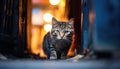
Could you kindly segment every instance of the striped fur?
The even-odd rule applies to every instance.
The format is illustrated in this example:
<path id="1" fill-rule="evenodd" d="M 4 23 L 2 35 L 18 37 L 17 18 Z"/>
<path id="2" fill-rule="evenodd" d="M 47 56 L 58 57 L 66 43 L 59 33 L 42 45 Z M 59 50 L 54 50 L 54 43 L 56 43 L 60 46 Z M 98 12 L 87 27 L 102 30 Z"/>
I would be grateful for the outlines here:
<path id="1" fill-rule="evenodd" d="M 57 59 L 66 58 L 67 53 L 70 47 L 72 41 L 73 29 L 74 31 L 73 24 L 73 20 L 72 19 L 68 21 L 70 22 L 63 22 L 57 21 L 54 17 L 52 20 L 52 28 L 50 32 L 45 35 L 43 43 L 43 47 L 44 51 L 50 60 L 51 59 Z"/>

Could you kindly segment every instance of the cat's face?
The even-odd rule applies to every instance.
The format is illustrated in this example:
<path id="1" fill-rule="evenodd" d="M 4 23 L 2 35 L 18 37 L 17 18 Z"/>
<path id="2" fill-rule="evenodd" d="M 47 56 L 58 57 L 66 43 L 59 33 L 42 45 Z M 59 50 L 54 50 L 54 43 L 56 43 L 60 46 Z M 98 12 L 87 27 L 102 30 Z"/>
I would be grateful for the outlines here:
<path id="1" fill-rule="evenodd" d="M 51 37 L 55 39 L 71 39 L 73 34 L 74 29 L 73 26 L 73 21 L 74 23 L 73 19 L 70 19 L 69 22 L 63 22 L 57 21 L 54 17 L 52 20 L 52 24 Z"/>

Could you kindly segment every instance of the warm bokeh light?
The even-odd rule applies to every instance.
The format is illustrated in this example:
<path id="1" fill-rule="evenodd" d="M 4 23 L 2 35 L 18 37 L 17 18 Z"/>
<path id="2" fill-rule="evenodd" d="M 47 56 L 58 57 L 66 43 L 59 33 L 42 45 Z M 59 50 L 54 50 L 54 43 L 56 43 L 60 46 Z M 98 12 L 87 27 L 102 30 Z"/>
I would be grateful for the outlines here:
<path id="1" fill-rule="evenodd" d="M 51 22 L 52 18 L 52 15 L 49 13 L 45 13 L 43 16 L 44 21 L 47 22 Z"/>
<path id="2" fill-rule="evenodd" d="M 53 5 L 58 5 L 60 2 L 60 0 L 49 0 L 50 4 Z"/>
<path id="3" fill-rule="evenodd" d="M 51 30 L 52 26 L 51 24 L 45 24 L 44 26 L 44 30 L 47 32 L 49 32 Z"/>
<path id="4" fill-rule="evenodd" d="M 41 17 L 42 14 L 40 9 L 35 8 L 33 9 L 32 10 L 32 25 L 42 25 L 43 21 L 41 18 L 42 16 Z"/>

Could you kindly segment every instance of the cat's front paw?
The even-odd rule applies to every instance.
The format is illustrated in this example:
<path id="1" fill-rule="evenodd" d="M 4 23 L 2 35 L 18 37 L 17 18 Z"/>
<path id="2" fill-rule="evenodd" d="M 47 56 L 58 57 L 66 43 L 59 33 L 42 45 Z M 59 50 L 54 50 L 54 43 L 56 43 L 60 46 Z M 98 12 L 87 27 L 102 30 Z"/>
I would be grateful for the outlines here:
<path id="1" fill-rule="evenodd" d="M 58 58 L 56 57 L 51 56 L 50 59 L 50 60 L 54 60 Z"/>
<path id="2" fill-rule="evenodd" d="M 57 59 L 57 55 L 55 51 L 52 51 L 50 56 L 50 60 L 52 60 Z"/>

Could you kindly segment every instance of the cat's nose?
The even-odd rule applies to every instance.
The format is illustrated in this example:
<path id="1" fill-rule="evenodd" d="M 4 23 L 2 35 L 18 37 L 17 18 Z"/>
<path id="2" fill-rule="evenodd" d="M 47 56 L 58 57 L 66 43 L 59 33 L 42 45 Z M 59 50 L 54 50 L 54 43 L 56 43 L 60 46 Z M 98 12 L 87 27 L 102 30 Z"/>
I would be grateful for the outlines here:
<path id="1" fill-rule="evenodd" d="M 63 37 L 65 35 L 61 33 L 60 36 Z"/>
<path id="2" fill-rule="evenodd" d="M 60 33 L 60 37 L 63 38 L 65 34 L 64 33 Z"/>

